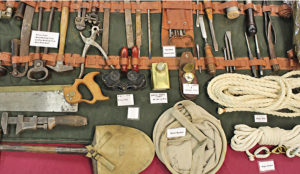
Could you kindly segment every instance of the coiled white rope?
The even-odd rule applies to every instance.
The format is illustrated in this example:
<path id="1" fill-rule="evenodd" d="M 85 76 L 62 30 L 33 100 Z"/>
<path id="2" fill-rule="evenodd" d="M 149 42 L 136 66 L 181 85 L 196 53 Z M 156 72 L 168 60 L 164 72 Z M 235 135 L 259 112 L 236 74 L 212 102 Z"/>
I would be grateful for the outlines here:
<path id="1" fill-rule="evenodd" d="M 300 157 L 300 125 L 295 126 L 292 130 L 285 130 L 277 127 L 273 128 L 266 126 L 265 127 L 253 128 L 243 124 L 235 125 L 234 135 L 231 140 L 231 146 L 233 150 L 240 151 L 245 151 L 249 157 L 250 160 L 253 161 L 255 157 L 258 158 L 266 158 L 272 153 L 278 153 L 277 148 L 276 151 L 272 152 L 266 147 L 260 147 L 252 154 L 248 151 L 252 148 L 257 144 L 262 145 L 277 145 L 280 147 L 282 146 L 286 148 L 282 153 L 286 153 L 287 156 L 291 158 L 296 156 Z M 260 154 L 261 151 L 265 151 L 265 154 Z"/>
<path id="2" fill-rule="evenodd" d="M 207 89 L 208 94 L 211 99 L 217 103 L 226 107 L 227 108 L 219 108 L 217 113 L 221 114 L 225 112 L 243 111 L 258 112 L 279 116 L 286 117 L 293 117 L 300 116 L 300 94 L 293 94 L 292 89 L 296 88 L 300 88 L 300 71 L 292 71 L 287 73 L 282 76 L 267 76 L 260 78 L 256 78 L 246 75 L 232 73 L 224 74 L 218 76 L 212 79 L 209 83 Z"/>

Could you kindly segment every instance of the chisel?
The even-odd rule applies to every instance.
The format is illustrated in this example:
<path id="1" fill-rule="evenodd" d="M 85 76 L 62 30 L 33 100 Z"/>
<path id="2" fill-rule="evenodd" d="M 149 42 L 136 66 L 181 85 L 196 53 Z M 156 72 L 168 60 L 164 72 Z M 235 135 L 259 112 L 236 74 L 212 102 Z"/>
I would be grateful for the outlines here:
<path id="1" fill-rule="evenodd" d="M 218 51 L 218 45 L 215 34 L 213 23 L 213 15 L 211 6 L 213 5 L 209 5 L 209 7 L 207 8 L 205 8 L 206 13 L 209 21 L 209 25 L 212 39 L 215 52 L 216 51 Z M 211 0 L 204 0 L 204 3 L 211 4 Z"/>
<path id="2" fill-rule="evenodd" d="M 199 15 L 199 19 L 200 27 L 203 39 L 205 40 L 205 57 L 206 61 L 211 60 L 209 59 L 214 59 L 211 48 L 207 41 L 207 36 L 206 32 L 205 27 L 203 16 L 204 15 Z M 216 72 L 216 68 L 214 63 L 212 62 L 208 62 L 207 67 L 208 65 L 208 70 L 209 74 L 210 74 L 214 75 Z"/>

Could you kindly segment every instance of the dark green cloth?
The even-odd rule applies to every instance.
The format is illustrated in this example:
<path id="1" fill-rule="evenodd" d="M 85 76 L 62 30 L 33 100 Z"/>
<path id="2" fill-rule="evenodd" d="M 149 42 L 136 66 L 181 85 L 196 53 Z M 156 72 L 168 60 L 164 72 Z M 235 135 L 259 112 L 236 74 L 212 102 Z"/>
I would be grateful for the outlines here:
<path id="1" fill-rule="evenodd" d="M 26 131 L 17 137 L 15 134 L 15 126 L 10 126 L 10 132 L 8 136 L 3 136 L 2 141 L 13 142 L 32 142 L 55 143 L 80 143 L 87 144 L 91 142 L 96 125 L 118 124 L 133 127 L 141 130 L 151 137 L 154 125 L 159 116 L 167 109 L 171 107 L 177 102 L 183 100 L 180 94 L 177 71 L 170 71 L 171 89 L 167 91 L 169 104 L 150 104 L 150 99 L 149 94 L 156 91 L 151 91 L 151 75 L 149 70 L 140 71 L 145 74 L 147 78 L 147 88 L 132 92 L 125 92 L 134 94 L 135 106 L 140 107 L 140 120 L 127 120 L 127 107 L 117 107 L 116 95 L 123 92 L 113 91 L 106 88 L 101 80 L 100 76 L 96 76 L 96 81 L 100 84 L 103 94 L 111 98 L 107 101 L 100 101 L 93 105 L 83 103 L 79 104 L 79 111 L 77 114 L 88 117 L 89 126 L 76 128 L 72 127 L 57 127 L 49 131 L 44 130 L 30 131 Z M 209 81 L 214 77 L 203 71 L 200 75 L 197 70 L 197 76 L 200 86 L 200 96 L 194 101 L 205 109 L 210 113 L 220 119 L 228 139 L 232 138 L 234 125 L 239 124 L 246 124 L 255 127 L 266 125 L 273 126 L 278 126 L 283 128 L 290 129 L 300 122 L 300 117 L 296 118 L 284 118 L 272 116 L 268 116 L 268 123 L 264 124 L 260 123 L 254 123 L 254 113 L 244 112 L 226 113 L 220 116 L 216 112 L 218 105 L 208 98 L 206 88 Z M 243 15 L 234 20 L 229 20 L 223 15 L 214 15 L 214 25 L 219 46 L 219 52 L 214 52 L 214 56 L 223 56 L 222 48 L 224 47 L 224 35 L 227 30 L 232 31 L 232 40 L 234 52 L 236 57 L 244 57 L 248 55 L 244 36 L 245 26 L 245 20 Z M 15 78 L 9 75 L 0 78 L 0 82 L 1 86 L 15 85 L 39 85 L 62 84 L 72 84 L 79 73 L 79 67 L 76 70 L 62 73 L 57 73 L 50 70 L 50 79 L 44 82 L 35 82 L 29 81 L 26 77 L 20 78 Z M 111 13 L 110 20 L 109 55 L 118 55 L 121 48 L 126 45 L 124 14 L 120 13 Z M 289 19 L 284 19 L 276 17 L 272 17 L 277 36 L 276 51 L 278 57 L 287 57 L 286 51 L 292 47 L 292 21 Z M 21 22 L 14 19 L 6 20 L 0 19 L 0 51 L 10 52 L 10 40 L 20 36 Z M 81 54 L 83 46 L 79 33 L 75 28 L 74 19 L 77 14 L 73 13 L 70 16 L 68 32 L 65 53 L 72 53 Z M 160 35 L 161 29 L 161 14 L 151 14 L 152 52 L 152 56 L 162 56 Z M 258 36 L 262 56 L 268 56 L 263 27 L 263 16 L 255 17 L 258 28 Z M 142 13 L 142 39 L 141 56 L 148 56 L 147 23 L 147 15 Z M 64 115 L 71 115 L 74 113 L 39 113 L 27 112 L 22 114 L 26 116 L 32 116 L 33 114 L 41 116 Z M 195 28 L 195 42 L 200 44 L 200 48 L 204 48 L 204 43 L 199 28 Z M 52 31 L 59 32 L 60 12 L 55 13 Z M 92 98 L 85 86 L 80 86 L 80 90 L 86 98 Z M 47 25 L 49 13 L 44 13 L 43 30 L 45 30 Z M 253 38 L 250 38 L 250 42 L 254 56 L 256 56 Z M 99 51 L 92 47 L 87 54 L 99 54 Z M 96 71 L 107 72 L 110 70 L 86 69 L 85 73 Z M 37 29 L 37 12 L 33 21 L 33 29 Z M 206 25 L 208 40 L 211 44 L 211 38 L 208 25 Z M 190 49 L 177 49 L 177 57 L 183 52 Z M 238 71 L 238 73 L 250 74 L 249 70 Z M 135 16 L 133 13 L 133 29 L 135 34 Z M 10 116 L 16 116 L 20 112 L 10 112 Z M 83 34 L 88 37 L 90 32 L 86 29 Z M 226 72 L 223 70 L 218 70 L 217 75 Z M 264 71 L 267 76 L 273 73 L 270 71 Z M 57 52 L 57 49 L 50 49 L 50 52 Z M 101 37 L 99 37 L 96 42 L 100 43 Z M 201 49 L 200 56 L 203 56 L 203 49 Z M 34 48 L 31 48 L 31 52 L 34 52 Z M 100 14 L 102 20 L 103 14 Z M 280 75 L 285 72 L 281 71 Z"/>

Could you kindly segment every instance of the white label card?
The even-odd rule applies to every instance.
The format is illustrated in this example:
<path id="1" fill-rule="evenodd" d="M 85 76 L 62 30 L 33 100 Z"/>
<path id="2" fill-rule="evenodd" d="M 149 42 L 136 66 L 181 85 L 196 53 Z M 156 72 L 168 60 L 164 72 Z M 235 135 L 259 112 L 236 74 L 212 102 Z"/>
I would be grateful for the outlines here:
<path id="1" fill-rule="evenodd" d="M 168 98 L 167 93 L 150 93 L 150 103 L 152 104 L 167 103 L 168 103 Z"/>
<path id="2" fill-rule="evenodd" d="M 183 84 L 183 94 L 188 94 L 199 95 L 199 84 Z"/>
<path id="3" fill-rule="evenodd" d="M 141 108 L 137 107 L 128 107 L 127 119 L 135 120 L 139 120 L 139 109 Z"/>
<path id="4" fill-rule="evenodd" d="M 176 47 L 174 46 L 163 46 L 163 57 L 176 57 Z"/>
<path id="5" fill-rule="evenodd" d="M 267 115 L 254 115 L 254 121 L 257 122 L 263 123 L 267 123 Z"/>
<path id="6" fill-rule="evenodd" d="M 275 165 L 273 160 L 269 160 L 267 161 L 258 161 L 259 169 L 260 172 L 275 171 Z"/>
<path id="7" fill-rule="evenodd" d="M 119 94 L 121 95 L 117 95 L 117 105 L 120 106 L 127 106 L 134 105 L 134 98 L 133 94 Z"/>
<path id="8" fill-rule="evenodd" d="M 182 137 L 186 135 L 186 128 L 182 127 L 179 128 L 167 129 L 167 138 Z"/>
<path id="9" fill-rule="evenodd" d="M 58 46 L 59 37 L 59 33 L 53 32 L 37 31 L 33 30 L 31 35 L 30 46 L 41 47 L 57 48 Z"/>

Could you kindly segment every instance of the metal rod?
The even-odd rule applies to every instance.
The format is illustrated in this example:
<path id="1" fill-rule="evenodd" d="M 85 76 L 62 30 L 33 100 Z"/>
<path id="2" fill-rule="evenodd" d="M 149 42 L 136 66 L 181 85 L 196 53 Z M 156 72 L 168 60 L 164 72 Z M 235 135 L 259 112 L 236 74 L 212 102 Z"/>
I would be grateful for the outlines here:
<path id="1" fill-rule="evenodd" d="M 152 50 L 151 45 L 151 23 L 150 18 L 151 20 L 150 15 L 150 9 L 147 9 L 148 24 L 148 50 L 149 58 L 150 60 L 152 56 L 151 55 Z"/>

